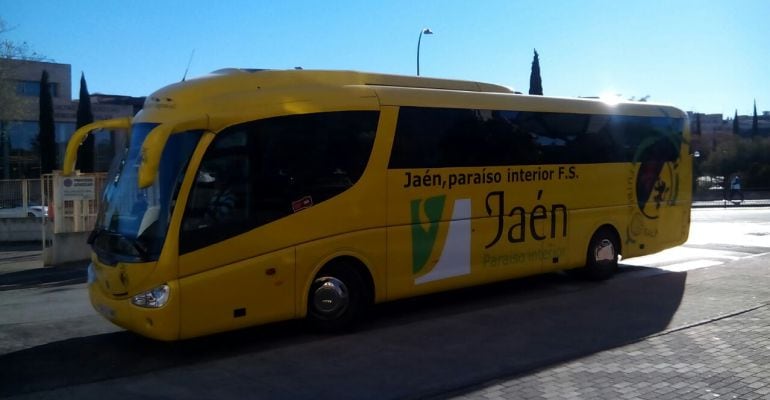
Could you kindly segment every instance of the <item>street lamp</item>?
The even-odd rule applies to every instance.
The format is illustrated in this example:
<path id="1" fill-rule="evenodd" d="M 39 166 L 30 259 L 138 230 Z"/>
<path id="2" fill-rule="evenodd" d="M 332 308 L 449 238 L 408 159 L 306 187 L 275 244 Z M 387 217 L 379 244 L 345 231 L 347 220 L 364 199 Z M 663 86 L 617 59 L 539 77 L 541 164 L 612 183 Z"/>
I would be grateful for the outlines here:
<path id="1" fill-rule="evenodd" d="M 417 53 L 417 76 L 421 75 L 420 74 L 420 48 L 421 38 L 423 34 L 428 35 L 432 35 L 433 33 L 429 28 L 425 28 L 421 30 L 418 40 Z"/>

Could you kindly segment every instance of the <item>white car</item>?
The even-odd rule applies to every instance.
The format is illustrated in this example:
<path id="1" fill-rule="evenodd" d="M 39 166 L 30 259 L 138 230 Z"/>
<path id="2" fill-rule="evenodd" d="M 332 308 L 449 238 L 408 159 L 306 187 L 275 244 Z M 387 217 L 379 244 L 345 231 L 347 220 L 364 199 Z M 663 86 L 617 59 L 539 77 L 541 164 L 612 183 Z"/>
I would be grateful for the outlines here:
<path id="1" fill-rule="evenodd" d="M 26 213 L 23 206 L 18 207 L 0 208 L 0 218 L 15 218 L 34 217 L 38 218 L 47 217 L 48 213 L 48 206 L 33 205 L 27 207 Z"/>
<path id="2" fill-rule="evenodd" d="M 48 207 L 46 206 L 35 205 L 33 206 L 28 206 L 27 211 L 27 216 L 30 217 L 35 217 L 40 218 L 47 217 L 48 215 Z"/>

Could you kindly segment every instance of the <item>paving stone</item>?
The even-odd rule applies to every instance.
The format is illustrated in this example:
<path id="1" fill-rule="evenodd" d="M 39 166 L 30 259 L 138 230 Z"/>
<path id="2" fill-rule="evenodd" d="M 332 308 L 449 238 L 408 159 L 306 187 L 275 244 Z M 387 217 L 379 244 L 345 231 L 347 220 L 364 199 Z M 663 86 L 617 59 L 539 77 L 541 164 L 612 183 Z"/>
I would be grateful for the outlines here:
<path id="1" fill-rule="evenodd" d="M 499 380 L 471 393 L 464 394 L 461 398 L 476 399 L 624 399 L 677 399 L 770 399 L 770 306 L 766 305 L 745 313 L 653 337 L 630 345 L 602 352 L 529 375 L 506 380 Z"/>

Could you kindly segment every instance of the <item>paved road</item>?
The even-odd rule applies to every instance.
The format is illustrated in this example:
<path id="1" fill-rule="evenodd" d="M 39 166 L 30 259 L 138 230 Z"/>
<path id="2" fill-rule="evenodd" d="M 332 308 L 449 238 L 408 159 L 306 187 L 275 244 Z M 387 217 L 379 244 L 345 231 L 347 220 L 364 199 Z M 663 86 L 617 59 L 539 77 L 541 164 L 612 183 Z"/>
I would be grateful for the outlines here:
<path id="1" fill-rule="evenodd" d="M 770 306 L 761 305 L 698 325 L 663 333 L 633 344 L 602 352 L 523 376 L 491 382 L 479 387 L 467 389 L 463 395 L 455 394 L 454 399 L 661 399 L 770 399 Z"/>
<path id="2" fill-rule="evenodd" d="M 519 375 L 495 380 L 436 397 L 460 399 L 705 399 L 770 399 L 770 297 L 767 285 L 770 278 L 770 215 L 764 210 L 696 210 L 692 216 L 693 226 L 688 244 L 653 255 L 625 260 L 626 266 L 641 265 L 651 268 L 631 274 L 635 278 L 669 272 L 684 273 L 688 271 L 682 303 L 673 317 L 668 329 L 632 344 L 601 352 L 534 372 L 528 371 Z M 621 279 L 631 278 L 621 274 Z"/>
<path id="3" fill-rule="evenodd" d="M 687 245 L 649 257 L 625 260 L 621 275 L 604 283 L 579 282 L 554 274 L 389 304 L 375 308 L 375 317 L 358 332 L 341 336 L 319 336 L 306 333 L 298 323 L 282 323 L 173 344 L 152 342 L 114 328 L 88 309 L 82 284 L 0 291 L 0 397 L 29 398 L 134 398 L 146 395 L 155 398 L 328 398 L 342 399 L 441 398 L 685 398 L 766 398 L 766 366 L 770 364 L 768 303 L 770 296 L 770 210 L 732 210 L 693 212 L 693 232 Z"/>

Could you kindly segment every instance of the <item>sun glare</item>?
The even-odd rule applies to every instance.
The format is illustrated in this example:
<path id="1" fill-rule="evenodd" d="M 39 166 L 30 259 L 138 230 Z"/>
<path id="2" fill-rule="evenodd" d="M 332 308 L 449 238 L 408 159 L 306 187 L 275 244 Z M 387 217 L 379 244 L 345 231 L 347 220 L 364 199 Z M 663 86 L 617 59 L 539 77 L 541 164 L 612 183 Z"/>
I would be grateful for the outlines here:
<path id="1" fill-rule="evenodd" d="M 599 99 L 606 104 L 612 106 L 616 105 L 622 101 L 622 98 L 620 94 L 615 93 L 608 91 L 607 91 L 600 94 Z"/>

